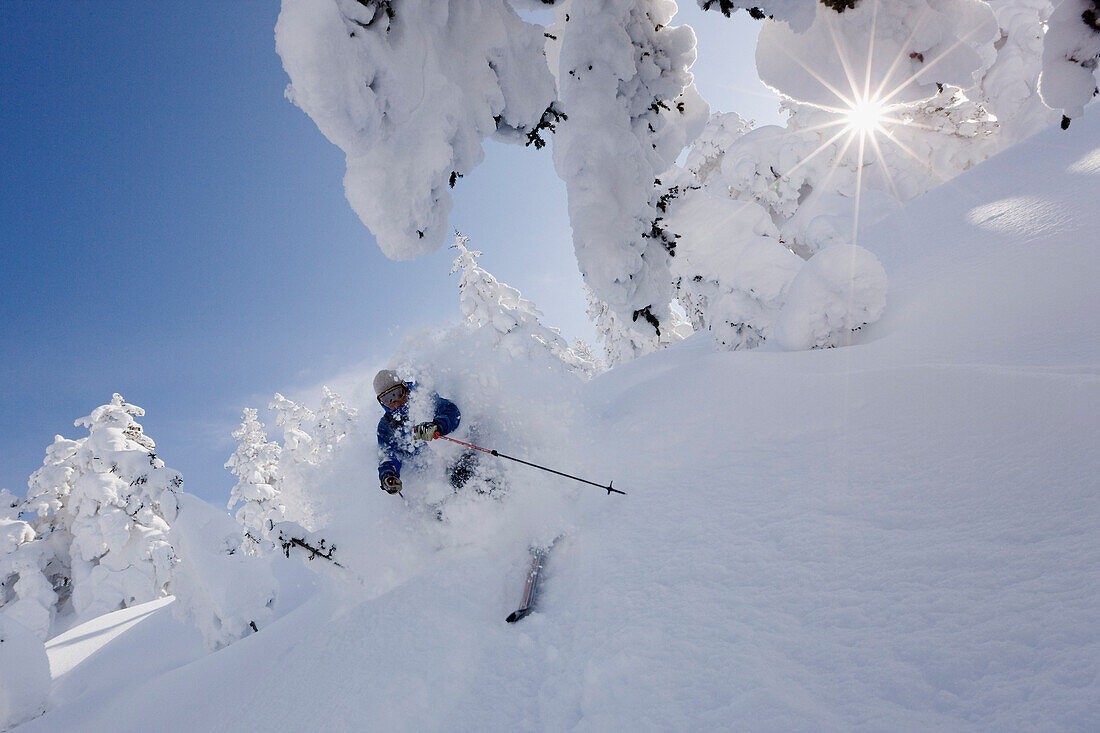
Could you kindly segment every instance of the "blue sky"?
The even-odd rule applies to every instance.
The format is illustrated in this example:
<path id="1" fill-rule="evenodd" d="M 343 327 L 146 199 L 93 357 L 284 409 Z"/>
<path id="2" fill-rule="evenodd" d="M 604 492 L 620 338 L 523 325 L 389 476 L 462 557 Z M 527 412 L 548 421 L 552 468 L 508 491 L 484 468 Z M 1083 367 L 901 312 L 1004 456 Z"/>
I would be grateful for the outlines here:
<path id="1" fill-rule="evenodd" d="M 283 94 L 287 81 L 272 41 L 278 5 L 267 0 L 201 1 L 185 3 L 113 2 L 0 2 L 0 291 L 0 487 L 21 494 L 54 434 L 81 437 L 72 423 L 117 392 L 148 411 L 142 423 L 168 465 L 183 472 L 186 489 L 216 503 L 224 502 L 234 479 L 221 467 L 234 445 L 229 435 L 244 406 L 264 407 L 272 393 L 314 384 L 354 364 L 382 364 L 408 329 L 457 319 L 457 285 L 446 250 L 413 262 L 389 262 L 342 196 L 343 156 Z M 554 175 L 550 152 L 488 144 L 486 163 L 459 183 L 452 222 L 483 252 L 482 265 L 531 299 L 567 337 L 591 338 L 570 241 L 563 186 Z M 735 22 L 709 12 L 696 27 L 701 41 L 696 82 L 713 106 L 767 123 L 777 121 L 774 101 L 757 81 L 751 63 L 756 25 L 742 14 Z M 683 0 L 688 23 L 701 15 L 691 0 Z"/>

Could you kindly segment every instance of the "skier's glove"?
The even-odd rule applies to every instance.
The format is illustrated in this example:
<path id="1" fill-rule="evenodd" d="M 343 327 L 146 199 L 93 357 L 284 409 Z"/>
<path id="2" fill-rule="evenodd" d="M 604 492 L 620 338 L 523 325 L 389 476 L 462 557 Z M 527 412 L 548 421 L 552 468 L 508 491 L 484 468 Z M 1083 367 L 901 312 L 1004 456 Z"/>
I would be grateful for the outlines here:
<path id="1" fill-rule="evenodd" d="M 385 474 L 381 480 L 381 489 L 390 494 L 399 493 L 402 489 L 402 481 L 396 474 Z"/>
<path id="2" fill-rule="evenodd" d="M 413 431 L 413 435 L 417 440 L 428 441 L 433 440 L 438 432 L 440 432 L 439 426 L 433 422 L 429 422 L 416 425 Z"/>

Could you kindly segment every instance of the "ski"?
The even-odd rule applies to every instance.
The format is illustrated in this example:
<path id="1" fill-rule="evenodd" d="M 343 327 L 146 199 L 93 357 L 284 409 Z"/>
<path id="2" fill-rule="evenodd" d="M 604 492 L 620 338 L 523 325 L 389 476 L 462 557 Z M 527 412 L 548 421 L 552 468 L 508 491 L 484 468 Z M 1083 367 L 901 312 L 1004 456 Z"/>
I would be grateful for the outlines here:
<path id="1" fill-rule="evenodd" d="M 531 560 L 524 590 L 519 607 L 506 618 L 506 622 L 515 623 L 529 615 L 534 609 L 537 594 L 539 578 L 545 563 L 546 557 L 555 541 L 544 547 L 534 547 L 530 548 Z"/>

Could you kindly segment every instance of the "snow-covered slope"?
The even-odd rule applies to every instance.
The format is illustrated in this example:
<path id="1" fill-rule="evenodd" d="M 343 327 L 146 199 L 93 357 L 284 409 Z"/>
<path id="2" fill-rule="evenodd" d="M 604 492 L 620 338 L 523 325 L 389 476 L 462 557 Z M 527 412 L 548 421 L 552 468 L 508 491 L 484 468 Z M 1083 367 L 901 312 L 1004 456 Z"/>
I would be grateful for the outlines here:
<path id="1" fill-rule="evenodd" d="M 375 489 L 369 450 L 348 459 L 332 475 L 357 487 L 364 537 L 346 556 L 351 572 L 256 635 L 178 668 L 90 696 L 55 698 L 53 711 L 18 730 L 117 730 L 1090 730 L 1100 721 L 1100 463 L 1096 438 L 1100 420 L 1100 254 L 1100 116 L 1041 134 L 951 182 L 865 234 L 861 244 L 879 255 L 892 281 L 887 315 L 848 349 L 714 353 L 704 335 L 617 369 L 584 386 L 572 430 L 537 457 L 554 466 L 576 468 L 628 491 L 624 498 L 512 471 L 513 497 L 472 510 L 447 531 Z M 503 622 L 522 589 L 524 536 L 569 531 L 547 564 L 540 610 L 514 627 Z M 106 647 L 145 666 L 160 642 L 129 630 Z M 521 484 L 525 476 L 543 492 L 561 490 L 559 503 L 529 501 Z"/>

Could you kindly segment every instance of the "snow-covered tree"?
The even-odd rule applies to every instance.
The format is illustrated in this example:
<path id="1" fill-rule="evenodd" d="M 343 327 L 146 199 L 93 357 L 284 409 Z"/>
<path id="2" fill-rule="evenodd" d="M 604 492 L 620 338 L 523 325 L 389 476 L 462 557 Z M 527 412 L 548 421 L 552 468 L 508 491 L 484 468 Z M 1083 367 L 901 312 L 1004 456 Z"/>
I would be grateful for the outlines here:
<path id="1" fill-rule="evenodd" d="M 852 243 L 859 221 L 867 223 L 896 207 L 896 201 L 911 199 L 979 162 L 996 150 L 987 140 L 995 133 L 995 122 L 985 107 L 980 81 L 996 59 L 999 25 L 989 6 L 978 0 L 950 0 L 941 4 L 918 0 L 861 1 L 840 13 L 819 4 L 812 25 L 798 33 L 785 24 L 768 20 L 761 29 L 756 55 L 761 80 L 777 91 L 790 115 L 787 128 L 763 128 L 738 139 L 724 157 L 721 176 L 735 197 L 753 200 L 766 207 L 779 227 L 785 243 L 806 258 L 830 243 Z"/>
<path id="2" fill-rule="evenodd" d="M 182 490 L 182 477 L 155 455 L 155 445 L 135 420 L 145 412 L 115 394 L 111 401 L 75 423 L 89 429 L 88 436 L 72 441 L 56 435 L 41 466 L 30 478 L 27 499 L 18 501 L 7 492 L 0 492 L 0 616 L 14 619 L 44 640 L 58 611 L 88 618 L 169 594 L 176 595 L 175 614 L 198 625 L 212 649 L 244 636 L 269 619 L 275 584 L 268 569 L 242 554 L 239 525 Z M 263 459 L 272 453 L 261 444 L 254 455 L 238 451 L 245 459 L 230 462 L 242 469 L 238 475 L 256 482 L 265 477 Z M 257 442 L 255 411 L 246 411 L 240 437 L 245 447 Z"/>
<path id="3" fill-rule="evenodd" d="M 238 446 L 225 465 L 238 479 L 230 494 L 228 510 L 240 505 L 235 516 L 244 533 L 246 551 L 261 554 L 270 544 L 265 535 L 271 524 L 283 521 L 286 509 L 279 499 L 279 473 L 278 464 L 282 450 L 278 444 L 268 440 L 263 423 L 259 421 L 257 409 L 247 408 L 243 412 L 241 425 L 232 435 L 238 442 Z"/>
<path id="4" fill-rule="evenodd" d="M 30 523 L 19 518 L 24 503 L 6 490 L 0 490 L 0 614 L 17 621 L 43 639 L 47 638 L 48 629 L 55 613 L 56 595 L 45 570 L 51 559 L 49 548 L 38 537 Z"/>
<path id="5" fill-rule="evenodd" d="M 779 93 L 789 117 L 786 127 L 769 126 L 750 131 L 737 115 L 715 115 L 694 145 L 681 172 L 666 175 L 662 235 L 677 246 L 672 265 L 680 301 L 696 326 L 711 329 L 720 348 L 744 348 L 766 339 L 799 266 L 783 249 L 807 258 L 828 247 L 853 244 L 859 229 L 1058 118 L 1037 96 L 1042 25 L 1050 8 L 1048 0 L 1007 0 L 992 8 L 976 0 L 929 3 L 924 0 L 863 0 L 846 6 L 819 5 L 804 28 L 769 20 L 762 29 L 756 55 L 761 78 Z M 759 206 L 775 226 L 769 232 L 757 208 L 743 209 L 738 216 L 750 218 L 733 228 L 740 240 L 762 234 L 772 248 L 755 247 L 755 257 L 729 244 L 731 227 L 707 225 L 734 215 L 721 201 L 730 198 Z M 717 291 L 737 296 L 716 298 Z"/>
<path id="6" fill-rule="evenodd" d="M 1001 150 L 1058 121 L 1060 113 L 1043 102 L 1040 93 L 1040 83 L 1043 71 L 1044 43 L 1053 7 L 1051 0 L 1002 0 L 990 3 L 999 25 L 999 38 L 995 45 L 997 52 L 996 59 L 981 80 L 981 101 L 996 117 L 997 126 L 996 147 Z"/>
<path id="7" fill-rule="evenodd" d="M 814 20 L 814 13 L 818 0 L 696 0 L 698 6 L 704 10 L 713 10 L 729 17 L 737 10 L 744 10 L 756 19 L 770 18 L 788 23 L 795 31 L 805 30 Z M 834 8 L 839 12 L 854 5 L 858 0 L 820 0 L 823 5 Z"/>
<path id="8" fill-rule="evenodd" d="M 1086 104 L 1097 94 L 1100 53 L 1100 4 L 1095 0 L 1061 0 L 1050 16 L 1042 56 L 1042 73 L 1040 89 L 1044 103 L 1063 112 L 1063 127 L 1068 127 L 1071 119 L 1082 115 Z"/>
<path id="9" fill-rule="evenodd" d="M 351 431 L 359 412 L 326 386 L 322 386 L 321 402 L 318 413 L 276 392 L 269 407 L 277 412 L 276 425 L 283 429 L 283 446 L 269 442 L 254 409 L 245 409 L 241 426 L 233 435 L 238 441 L 238 448 L 225 465 L 239 478 L 230 501 L 230 508 L 241 503 L 237 516 L 247 538 L 249 552 L 263 555 L 275 546 L 288 555 L 293 551 L 303 550 L 310 556 L 332 551 L 314 527 L 313 510 L 308 488 L 317 475 L 334 458 L 341 444 Z"/>
<path id="10" fill-rule="evenodd" d="M 651 236 L 660 176 L 704 126 L 709 109 L 696 92 L 689 69 L 695 58 L 695 35 L 687 26 L 669 26 L 677 6 L 671 0 L 569 0 L 555 7 L 555 25 L 551 28 L 550 61 L 557 71 L 561 109 L 567 116 L 557 129 L 554 145 L 555 168 L 566 185 L 577 260 L 586 286 L 616 314 L 616 328 L 629 332 L 630 351 L 640 354 L 655 350 L 672 335 L 670 249 L 662 238 Z M 612 349 L 609 360 L 626 356 L 627 348 Z"/>
<path id="11" fill-rule="evenodd" d="M 26 498 L 15 504 L 5 498 L 0 504 L 8 508 L 8 534 L 17 533 L 22 539 L 1 552 L 0 563 L 0 610 L 13 616 L 43 639 L 47 636 L 50 625 L 60 609 L 67 608 L 70 599 L 72 575 L 71 548 L 73 539 L 71 528 L 75 514 L 70 499 L 74 481 L 78 474 L 78 453 L 85 442 L 69 440 L 58 435 L 47 449 L 43 465 L 30 476 Z"/>
<path id="12" fill-rule="evenodd" d="M 135 419 L 145 412 L 115 394 L 110 402 L 74 424 L 89 428 L 89 435 L 75 442 L 58 436 L 48 450 L 42 467 L 31 476 L 27 498 L 22 508 L 29 519 L 22 531 L 24 542 L 8 559 L 10 578 L 14 571 L 20 578 L 12 588 L 25 608 L 33 608 L 31 627 L 40 634 L 45 632 L 58 605 L 70 602 L 75 613 L 89 617 L 166 595 L 177 558 L 166 534 L 176 515 L 182 478 L 155 455 L 155 445 Z"/>
<path id="13" fill-rule="evenodd" d="M 283 439 L 282 454 L 295 463 L 316 463 L 317 455 L 314 438 L 309 431 L 316 423 L 316 415 L 308 408 L 276 392 L 268 408 L 277 411 L 276 425 L 283 429 Z"/>
<path id="14" fill-rule="evenodd" d="M 340 397 L 326 386 L 322 386 L 322 395 L 319 409 L 316 418 L 316 423 L 312 432 L 318 462 L 323 462 L 332 456 L 338 445 L 349 433 L 358 416 L 358 410 L 347 405 Z"/>
<path id="15" fill-rule="evenodd" d="M 781 242 L 778 231 L 765 209 L 752 201 L 738 201 L 701 190 L 686 198 L 670 217 L 669 226 L 678 233 L 677 252 L 671 271 L 676 280 L 681 303 L 695 326 L 709 330 L 719 347 L 730 350 L 754 348 L 768 338 L 790 285 L 804 262 Z"/>
<path id="16" fill-rule="evenodd" d="M 557 329 L 543 325 L 540 320 L 542 313 L 516 289 L 499 281 L 479 264 L 478 259 L 483 253 L 466 249 L 467 238 L 457 234 L 452 246 L 457 252 L 451 273 L 459 272 L 460 307 L 468 324 L 476 328 L 491 328 L 496 334 L 496 347 L 515 357 L 530 357 L 534 350 L 549 352 L 582 378 L 590 378 L 598 372 L 598 366 L 585 345 L 579 350 L 569 346 Z"/>
<path id="17" fill-rule="evenodd" d="M 322 386 L 322 396 L 320 410 L 316 415 L 307 405 L 297 403 L 279 393 L 275 394 L 269 408 L 277 412 L 276 425 L 282 428 L 284 441 L 281 452 L 282 459 L 289 458 L 292 463 L 317 465 L 326 462 L 333 454 L 337 445 L 348 433 L 357 416 L 357 410 L 350 407 L 326 386 Z"/>
<path id="18" fill-rule="evenodd" d="M 276 29 L 276 47 L 291 82 L 286 93 L 348 157 L 345 190 L 351 206 L 372 231 L 384 253 L 394 259 L 406 259 L 437 250 L 444 243 L 452 200 L 448 189 L 483 160 L 482 142 L 488 137 L 514 143 L 543 145 L 542 131 L 554 123 L 555 84 L 544 58 L 544 28 L 522 20 L 507 0 L 416 0 L 284 0 Z"/>
<path id="19" fill-rule="evenodd" d="M 90 430 L 74 456 L 77 470 L 67 504 L 71 519 L 72 602 L 76 613 L 91 617 L 165 595 L 177 557 L 167 537 L 171 522 L 175 519 L 183 478 L 155 455 L 155 445 L 134 418 L 144 416 L 144 409 L 127 403 L 116 393 L 110 403 L 97 408 L 74 423 Z"/>

